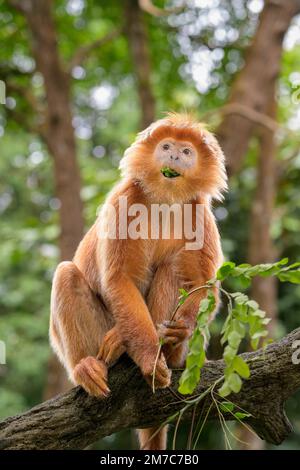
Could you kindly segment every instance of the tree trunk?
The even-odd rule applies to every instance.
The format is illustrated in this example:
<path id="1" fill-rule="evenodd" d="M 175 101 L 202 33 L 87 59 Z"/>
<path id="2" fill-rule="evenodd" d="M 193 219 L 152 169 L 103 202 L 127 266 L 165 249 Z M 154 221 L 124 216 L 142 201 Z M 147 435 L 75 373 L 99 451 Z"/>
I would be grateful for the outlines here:
<path id="1" fill-rule="evenodd" d="M 253 41 L 247 53 L 244 66 L 233 85 L 230 98 L 228 104 L 238 104 L 260 113 L 265 113 L 269 104 L 273 98 L 272 94 L 279 75 L 282 51 L 283 38 L 294 16 L 300 12 L 300 0 L 266 0 L 265 5 L 260 17 L 258 28 Z M 239 171 L 248 148 L 249 142 L 256 124 L 251 120 L 234 112 L 225 115 L 217 131 L 218 137 L 227 159 L 227 168 L 229 176 Z"/>
<path id="2" fill-rule="evenodd" d="M 259 153 L 257 163 L 257 185 L 251 212 L 249 241 L 248 256 L 249 263 L 254 265 L 262 263 L 273 263 L 276 257 L 275 250 L 271 234 L 271 226 L 276 194 L 276 149 L 275 134 L 272 130 L 262 127 L 258 130 L 259 136 Z M 276 328 L 277 312 L 277 279 L 274 277 L 265 278 L 256 276 L 253 280 L 251 288 L 251 298 L 258 302 L 261 308 L 266 311 L 271 319 L 268 329 L 272 338 Z M 241 442 L 238 445 L 239 449 L 252 450 L 262 450 L 264 447 L 264 442 L 259 439 L 243 426 L 239 426 L 238 435 Z M 276 113 L 277 105 L 275 95 L 275 87 L 273 87 L 273 96 L 267 114 L 271 118 L 276 120 Z"/>
<path id="3" fill-rule="evenodd" d="M 279 1 L 267 0 L 261 14 L 257 31 L 245 59 L 245 64 L 233 85 L 228 105 L 238 105 L 243 107 L 244 111 L 249 113 L 249 118 L 236 112 L 225 114 L 217 132 L 220 143 L 226 155 L 228 176 L 231 176 L 239 171 L 247 151 L 250 139 L 258 129 L 260 144 L 260 152 L 258 157 L 257 178 L 257 186 L 251 214 L 248 255 L 248 261 L 252 264 L 273 262 L 276 257 L 270 231 L 272 217 L 276 192 L 275 169 L 275 141 L 274 130 L 260 125 L 250 118 L 250 111 L 261 112 L 273 120 L 276 120 L 276 103 L 275 92 L 280 68 L 283 38 L 294 16 L 300 12 L 300 0 Z M 269 329 L 271 334 L 274 330 L 277 313 L 277 289 L 276 278 L 257 278 L 253 279 L 251 295 L 268 314 L 272 319 Z M 260 449 L 264 448 L 264 443 L 240 425 L 238 432 L 240 439 L 249 445 L 239 444 L 239 448 L 251 449 Z"/>
<path id="4" fill-rule="evenodd" d="M 141 375 L 137 366 L 125 357 L 109 370 L 109 385 L 111 393 L 107 399 L 103 400 L 90 397 L 78 386 L 65 394 L 41 404 L 24 414 L 8 418 L 0 423 L 0 449 L 35 449 L 81 449 L 101 438 L 124 429 L 149 427 L 160 424 L 170 416 L 179 411 L 185 404 L 174 398 L 174 392 L 178 396 L 178 382 L 181 372 L 174 370 L 171 389 L 159 390 L 154 394 Z M 242 389 L 239 394 L 235 394 L 229 397 L 236 405 L 252 414 L 246 421 L 258 434 L 261 438 L 278 445 L 284 440 L 291 431 L 291 426 L 284 412 L 284 403 L 300 386 L 300 367 L 292 363 L 293 343 L 300 340 L 300 327 L 278 342 L 268 346 L 266 350 L 243 354 L 243 358 L 247 360 L 251 369 L 251 377 L 244 381 Z M 223 375 L 224 361 L 210 361 L 204 366 L 201 377 L 201 381 L 195 392 L 201 394 L 214 384 Z M 201 413 L 205 414 L 213 401 L 209 392 L 205 399 L 200 402 L 196 408 L 195 419 L 199 418 Z M 182 420 L 191 420 L 193 406 L 183 415 Z M 218 418 L 218 412 L 213 405 L 208 419 Z M 224 414 L 225 419 L 232 419 L 232 414 Z"/>
<path id="5" fill-rule="evenodd" d="M 60 220 L 60 232 L 59 243 L 61 260 L 71 260 L 78 245 L 83 236 L 84 230 L 83 208 L 80 193 L 81 186 L 79 169 L 76 157 L 76 149 L 74 131 L 72 124 L 72 115 L 70 105 L 70 86 L 69 77 L 64 70 L 59 55 L 55 27 L 51 9 L 52 0 L 28 0 L 22 7 L 32 35 L 32 48 L 37 67 L 43 78 L 47 104 L 46 128 L 44 138 L 54 163 L 54 175 L 56 194 L 60 204 L 59 212 Z M 52 356 L 49 361 L 49 368 L 48 381 L 45 391 L 45 398 L 49 398 L 70 387 L 65 372 L 56 358 Z"/>
<path id="6" fill-rule="evenodd" d="M 56 194 L 60 202 L 60 224 L 61 228 L 60 241 L 60 252 L 62 260 L 71 260 L 83 235 L 84 230 L 83 209 L 80 194 L 81 187 L 79 170 L 76 158 L 76 150 L 74 132 L 72 124 L 72 116 L 70 106 L 70 87 L 69 78 L 61 63 L 57 46 L 56 32 L 51 10 L 52 0 L 29 0 L 26 4 L 25 15 L 32 34 L 32 44 L 33 54 L 39 71 L 43 77 L 47 103 L 47 122 L 45 139 L 50 153 L 53 157 L 54 163 Z"/>
<path id="7" fill-rule="evenodd" d="M 261 128 L 259 132 L 259 139 L 260 145 L 257 168 L 257 185 L 251 213 L 248 259 L 250 264 L 273 263 L 276 258 L 276 253 L 271 234 L 271 226 L 276 194 L 276 146 L 274 133 L 269 129 Z M 275 322 L 277 315 L 277 283 L 275 277 L 265 278 L 260 278 L 256 277 L 253 281 L 251 292 L 252 298 L 257 301 L 263 310 L 267 311 L 269 316 L 273 319 L 269 326 L 271 335 L 274 331 Z M 273 87 L 274 94 L 269 106 L 268 115 L 276 120 L 276 110 L 275 91 Z"/>
<path id="8" fill-rule="evenodd" d="M 151 74 L 151 67 L 148 43 L 147 31 L 144 19 L 143 13 L 140 9 L 137 0 L 126 0 L 124 3 L 125 30 L 132 59 L 133 66 L 136 79 L 141 111 L 142 112 L 140 125 L 141 129 L 145 128 L 155 120 L 155 100 L 153 94 L 150 80 Z"/>

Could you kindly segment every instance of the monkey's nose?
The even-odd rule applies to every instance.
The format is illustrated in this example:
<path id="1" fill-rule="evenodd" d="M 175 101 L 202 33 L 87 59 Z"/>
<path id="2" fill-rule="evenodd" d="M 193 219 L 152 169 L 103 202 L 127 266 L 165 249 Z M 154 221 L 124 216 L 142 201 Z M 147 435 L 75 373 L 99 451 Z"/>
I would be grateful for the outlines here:
<path id="1" fill-rule="evenodd" d="M 180 158 L 177 156 L 174 157 L 172 154 L 170 157 L 171 160 L 177 160 Z"/>

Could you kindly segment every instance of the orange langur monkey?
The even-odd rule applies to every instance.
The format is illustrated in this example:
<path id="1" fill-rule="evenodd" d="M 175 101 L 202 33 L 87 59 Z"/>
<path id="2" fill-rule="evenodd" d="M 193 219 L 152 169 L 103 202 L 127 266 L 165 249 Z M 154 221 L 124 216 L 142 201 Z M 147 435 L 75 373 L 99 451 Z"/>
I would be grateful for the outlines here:
<path id="1" fill-rule="evenodd" d="M 192 334 L 200 301 L 206 295 L 203 289 L 191 295 L 180 308 L 179 317 L 170 321 L 171 314 L 178 301 L 178 290 L 181 286 L 188 290 L 200 286 L 213 277 L 222 261 L 222 254 L 218 230 L 210 206 L 212 198 L 220 199 L 226 187 L 226 176 L 224 168 L 224 156 L 215 138 L 204 127 L 189 116 L 172 113 L 154 123 L 138 135 L 136 140 L 126 152 L 121 162 L 123 178 L 108 197 L 103 209 L 109 204 L 118 212 L 121 196 L 127 197 L 128 207 L 138 202 L 150 210 L 153 204 L 183 205 L 192 204 L 192 225 L 195 224 L 196 205 L 201 203 L 204 208 L 203 228 L 204 238 L 202 247 L 196 250 L 186 248 L 186 237 L 176 238 L 171 230 L 170 240 L 160 235 L 154 239 L 150 237 L 121 237 L 117 229 L 115 237 L 100 237 L 104 222 L 108 225 L 114 221 L 101 213 L 95 223 L 82 240 L 72 262 L 60 262 L 54 277 L 51 301 L 50 336 L 52 345 L 74 384 L 79 384 L 90 394 L 97 397 L 106 397 L 109 393 L 107 382 L 107 369 L 125 350 L 139 367 L 146 380 L 151 382 L 160 337 L 164 338 L 164 345 L 156 367 L 155 379 L 156 387 L 167 387 L 170 383 L 171 373 L 168 367 L 179 367 L 184 364 L 188 339 Z M 141 448 L 164 449 L 166 445 L 166 428 L 150 439 L 156 428 L 138 430 Z M 127 213 L 128 221 L 132 218 Z"/>

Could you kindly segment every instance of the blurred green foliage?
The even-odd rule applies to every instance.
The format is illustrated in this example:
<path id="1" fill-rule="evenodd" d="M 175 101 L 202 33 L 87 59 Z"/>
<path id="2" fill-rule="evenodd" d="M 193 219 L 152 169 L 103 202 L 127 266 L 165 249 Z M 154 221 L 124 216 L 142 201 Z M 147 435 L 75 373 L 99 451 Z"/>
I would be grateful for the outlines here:
<path id="1" fill-rule="evenodd" d="M 49 300 L 52 274 L 58 261 L 57 237 L 59 232 L 57 210 L 59 202 L 55 199 L 51 157 L 38 137 L 26 131 L 26 124 L 36 122 L 36 116 L 21 98 L 9 95 L 6 109 L 0 105 L 0 218 L 0 340 L 5 341 L 7 349 L 7 365 L 0 365 L 0 418 L 18 413 L 41 401 L 47 372 Z M 152 66 L 151 80 L 157 104 L 157 117 L 165 110 L 194 109 L 200 117 L 225 104 L 233 78 L 243 64 L 245 49 L 255 30 L 260 2 L 217 0 L 210 2 L 189 2 L 189 8 L 175 17 L 157 18 L 145 15 Z M 73 70 L 72 94 L 74 121 L 83 186 L 82 192 L 87 228 L 94 220 L 98 206 L 119 176 L 117 163 L 137 132 L 140 114 L 133 68 L 125 35 L 121 36 L 97 50 L 81 66 Z M 278 88 L 279 121 L 293 130 L 285 137 L 278 136 L 278 163 L 293 157 L 281 172 L 272 232 L 280 257 L 288 256 L 292 262 L 300 259 L 300 245 L 299 241 L 300 213 L 299 183 L 300 179 L 299 128 L 299 103 L 292 96 L 300 82 L 300 45 L 290 36 L 283 55 L 281 76 Z M 57 0 L 54 9 L 61 56 L 66 63 L 80 45 L 87 44 L 123 23 L 123 3 L 116 0 L 101 2 L 82 0 Z M 216 208 L 226 257 L 238 263 L 246 262 L 250 207 L 255 187 L 257 144 L 253 140 L 241 173 L 232 179 L 225 204 Z M 29 88 L 38 96 L 42 95 L 42 81 L 40 75 L 33 72 L 34 64 L 30 49 L 30 37 L 23 17 L 4 1 L 0 0 L 0 77 Z M 279 333 L 283 334 L 299 325 L 300 290 L 298 286 L 284 284 L 279 287 Z M 300 395 L 290 398 L 288 410 L 296 431 L 280 448 L 300 448 Z M 127 448 L 134 445 L 130 433 L 124 432 L 116 436 L 104 438 L 97 448 Z M 222 437 L 216 431 L 217 423 L 209 423 L 200 444 L 201 448 L 223 448 Z M 9 115 L 9 109 L 16 109 L 26 114 L 24 125 L 17 124 Z M 188 428 L 184 425 L 178 438 L 179 447 L 185 445 Z M 212 128 L 219 122 L 217 113 L 209 120 Z"/>

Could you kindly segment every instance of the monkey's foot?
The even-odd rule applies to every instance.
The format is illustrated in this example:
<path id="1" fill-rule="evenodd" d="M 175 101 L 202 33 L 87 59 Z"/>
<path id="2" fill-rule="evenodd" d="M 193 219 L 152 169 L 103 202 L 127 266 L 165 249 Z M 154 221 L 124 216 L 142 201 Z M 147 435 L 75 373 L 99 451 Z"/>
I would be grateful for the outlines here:
<path id="1" fill-rule="evenodd" d="M 82 386 L 89 395 L 101 398 L 107 397 L 110 392 L 107 383 L 107 368 L 106 364 L 102 361 L 98 360 L 95 357 L 89 356 L 84 358 L 78 363 L 74 369 L 73 373 L 73 377 L 76 384 Z"/>
<path id="2" fill-rule="evenodd" d="M 103 361 L 110 366 L 116 362 L 119 358 L 126 350 L 123 344 L 122 339 L 116 327 L 114 327 L 106 333 L 106 334 L 100 347 L 99 352 L 96 358 Z"/>
<path id="3" fill-rule="evenodd" d="M 154 376 L 154 385 L 155 389 L 158 388 L 165 388 L 169 386 L 171 382 L 171 378 L 172 372 L 168 367 L 165 359 L 163 355 L 161 355 L 157 362 L 154 371 L 154 365 L 153 363 L 149 369 L 150 360 L 147 366 L 147 368 L 143 368 L 142 372 L 143 372 L 144 377 L 148 384 L 152 387 L 153 385 L 153 374 Z"/>
<path id="4" fill-rule="evenodd" d="M 164 321 L 162 324 L 158 325 L 158 331 L 159 337 L 163 339 L 164 344 L 168 344 L 177 345 L 187 340 L 190 336 L 190 329 L 187 325 L 185 321 L 181 319 L 177 320 L 169 321 Z"/>

